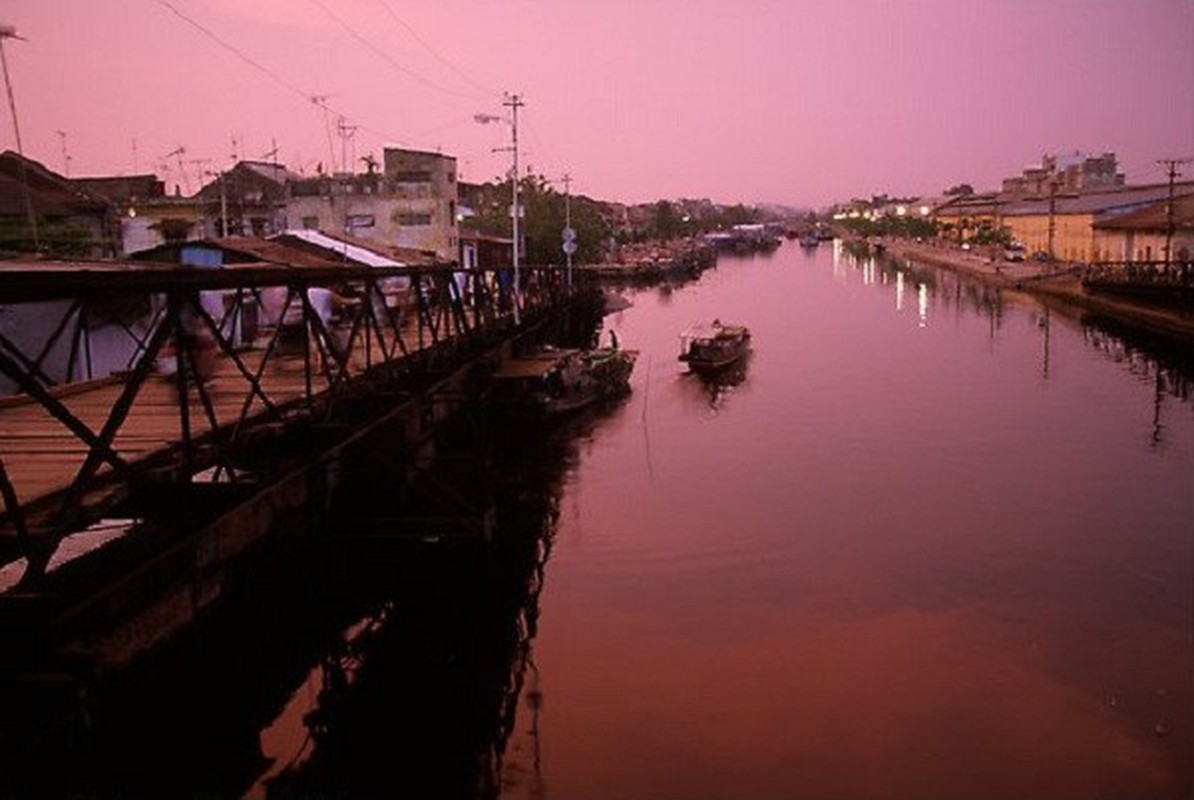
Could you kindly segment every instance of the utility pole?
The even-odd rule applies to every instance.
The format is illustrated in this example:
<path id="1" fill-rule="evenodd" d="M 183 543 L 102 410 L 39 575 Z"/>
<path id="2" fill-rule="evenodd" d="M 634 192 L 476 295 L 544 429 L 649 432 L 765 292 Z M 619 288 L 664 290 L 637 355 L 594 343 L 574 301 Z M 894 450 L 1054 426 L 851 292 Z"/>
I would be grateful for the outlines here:
<path id="1" fill-rule="evenodd" d="M 573 254 L 576 250 L 575 233 L 571 225 L 570 202 L 570 184 L 572 180 L 569 173 L 565 173 L 562 178 L 565 188 L 565 208 L 566 220 L 563 235 L 563 247 L 566 257 L 566 284 L 570 287 L 572 283 L 572 264 Z"/>
<path id="2" fill-rule="evenodd" d="M 1161 159 L 1157 163 L 1166 167 L 1168 178 L 1168 191 L 1166 207 L 1166 229 L 1165 260 L 1167 264 L 1172 264 L 1173 260 L 1172 253 L 1172 242 L 1174 231 L 1174 201 L 1175 181 L 1181 174 L 1177 168 L 1179 164 L 1189 163 L 1191 159 Z"/>
<path id="3" fill-rule="evenodd" d="M 525 105 L 519 94 L 506 94 L 502 105 L 511 108 L 512 141 L 513 172 L 512 179 L 512 193 L 513 197 L 512 218 L 513 246 L 512 250 L 513 262 L 513 283 L 514 317 L 516 327 L 520 324 L 520 214 L 519 193 L 518 128 L 518 109 Z"/>
<path id="4" fill-rule="evenodd" d="M 1056 222 L 1055 218 L 1056 204 L 1057 182 L 1056 175 L 1049 180 L 1049 201 L 1048 224 L 1048 238 L 1047 251 L 1051 262 L 1056 260 L 1055 253 L 1055 236 Z"/>
<path id="5" fill-rule="evenodd" d="M 274 192 L 267 192 L 269 199 L 269 224 L 271 233 L 277 233 L 286 226 L 280 226 L 277 211 L 277 198 Z M 279 149 L 276 142 L 276 138 L 271 138 L 272 149 L 259 157 L 262 160 L 269 159 L 273 168 L 272 175 L 276 181 L 279 177 L 277 169 L 278 165 L 277 160 Z"/>
<path id="6" fill-rule="evenodd" d="M 12 117 L 15 137 L 19 159 L 19 168 L 30 232 L 32 236 L 35 250 L 40 250 L 40 239 L 38 231 L 37 220 L 29 190 L 26 167 L 20 131 L 17 111 L 8 68 L 4 45 L 5 39 L 16 39 L 24 41 L 23 37 L 19 36 L 13 26 L 0 23 L 0 63 L 3 69 L 8 103 Z"/>

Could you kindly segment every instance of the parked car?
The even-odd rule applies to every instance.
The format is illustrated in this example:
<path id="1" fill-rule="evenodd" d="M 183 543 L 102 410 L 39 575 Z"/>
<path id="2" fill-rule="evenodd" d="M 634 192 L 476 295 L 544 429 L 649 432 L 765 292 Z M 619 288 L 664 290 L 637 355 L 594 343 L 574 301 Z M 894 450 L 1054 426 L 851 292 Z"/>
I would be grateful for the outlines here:
<path id="1" fill-rule="evenodd" d="M 1050 255 L 1045 251 L 1035 251 L 1032 255 L 1032 260 L 1039 262 L 1047 262 L 1051 260 Z"/>
<path id="2" fill-rule="evenodd" d="M 1016 243 L 1011 243 L 1004 248 L 1003 253 L 1004 260 L 1014 262 L 1021 262 L 1025 260 L 1025 249 L 1023 245 Z"/>

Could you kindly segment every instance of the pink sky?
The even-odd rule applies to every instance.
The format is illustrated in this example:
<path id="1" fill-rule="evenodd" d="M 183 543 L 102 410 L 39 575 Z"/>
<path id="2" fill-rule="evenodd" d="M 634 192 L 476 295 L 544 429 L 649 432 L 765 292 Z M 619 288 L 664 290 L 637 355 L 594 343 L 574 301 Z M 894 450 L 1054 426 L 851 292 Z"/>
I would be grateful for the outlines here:
<path id="1" fill-rule="evenodd" d="M 570 172 L 574 191 L 605 199 L 639 203 L 660 198 L 707 197 L 719 202 L 823 204 L 876 193 L 933 194 L 962 181 L 988 190 L 1048 152 L 1116 152 L 1131 183 L 1164 180 L 1156 159 L 1194 156 L 1194 2 L 1187 0 L 436 0 L 10 0 L 0 13 L 26 40 L 5 43 L 26 154 L 64 172 L 63 141 L 75 176 L 155 171 L 172 184 L 180 179 L 177 159 L 162 156 L 183 145 L 184 189 L 196 190 L 202 173 L 231 164 L 234 137 L 240 157 L 260 158 L 277 143 L 281 162 L 306 173 L 341 160 L 337 114 L 358 128 L 346 150 L 358 158 L 392 143 L 453 154 L 466 181 L 492 180 L 508 167 L 509 128 L 475 123 L 476 112 L 500 113 L 503 90 L 525 97 L 519 125 L 524 164 L 553 179 Z M 16 149 L 10 117 L 5 106 L 1 146 Z M 327 95 L 328 114 L 311 102 L 311 95 Z M 170 6 L 211 32 L 210 36 L 180 17 Z"/>

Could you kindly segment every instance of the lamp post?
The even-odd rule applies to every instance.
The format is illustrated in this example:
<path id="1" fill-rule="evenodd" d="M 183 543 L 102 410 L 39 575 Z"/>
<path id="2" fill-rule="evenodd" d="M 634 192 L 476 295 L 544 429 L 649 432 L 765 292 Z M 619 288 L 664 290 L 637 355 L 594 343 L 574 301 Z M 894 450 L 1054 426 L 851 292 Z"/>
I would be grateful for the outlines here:
<path id="1" fill-rule="evenodd" d="M 514 319 L 516 327 L 520 323 L 520 221 L 518 147 L 518 109 L 525 105 L 520 95 L 506 93 L 502 104 L 512 110 L 509 119 L 512 131 L 512 145 L 508 148 L 495 148 L 494 152 L 506 150 L 512 153 L 512 229 L 513 243 L 512 248 Z M 474 116 L 474 120 L 481 124 L 508 120 L 496 115 L 479 113 Z"/>
<path id="2" fill-rule="evenodd" d="M 0 62 L 2 66 L 6 87 L 7 99 L 12 118 L 15 138 L 19 160 L 19 167 L 24 198 L 30 230 L 34 243 L 35 249 L 40 250 L 40 242 L 36 218 L 29 190 L 25 162 L 16 106 L 9 73 L 4 45 L 4 40 L 11 39 L 24 40 L 11 25 L 0 24 Z"/>

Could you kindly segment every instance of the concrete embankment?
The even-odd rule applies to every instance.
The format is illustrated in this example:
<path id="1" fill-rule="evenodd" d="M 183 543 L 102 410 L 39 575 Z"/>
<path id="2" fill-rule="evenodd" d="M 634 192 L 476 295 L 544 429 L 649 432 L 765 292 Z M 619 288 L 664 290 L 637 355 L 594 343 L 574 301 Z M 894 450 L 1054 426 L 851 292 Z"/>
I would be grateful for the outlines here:
<path id="1" fill-rule="evenodd" d="M 1091 314 L 1105 317 L 1136 326 L 1173 338 L 1194 341 L 1194 318 L 1178 311 L 1087 291 L 1075 271 L 1064 266 L 1047 265 L 1036 262 L 1010 262 L 993 260 L 985 254 L 906 240 L 887 240 L 884 250 L 893 257 L 907 259 L 959 272 L 1011 291 L 1020 291 L 1047 301 L 1061 302 Z"/>

